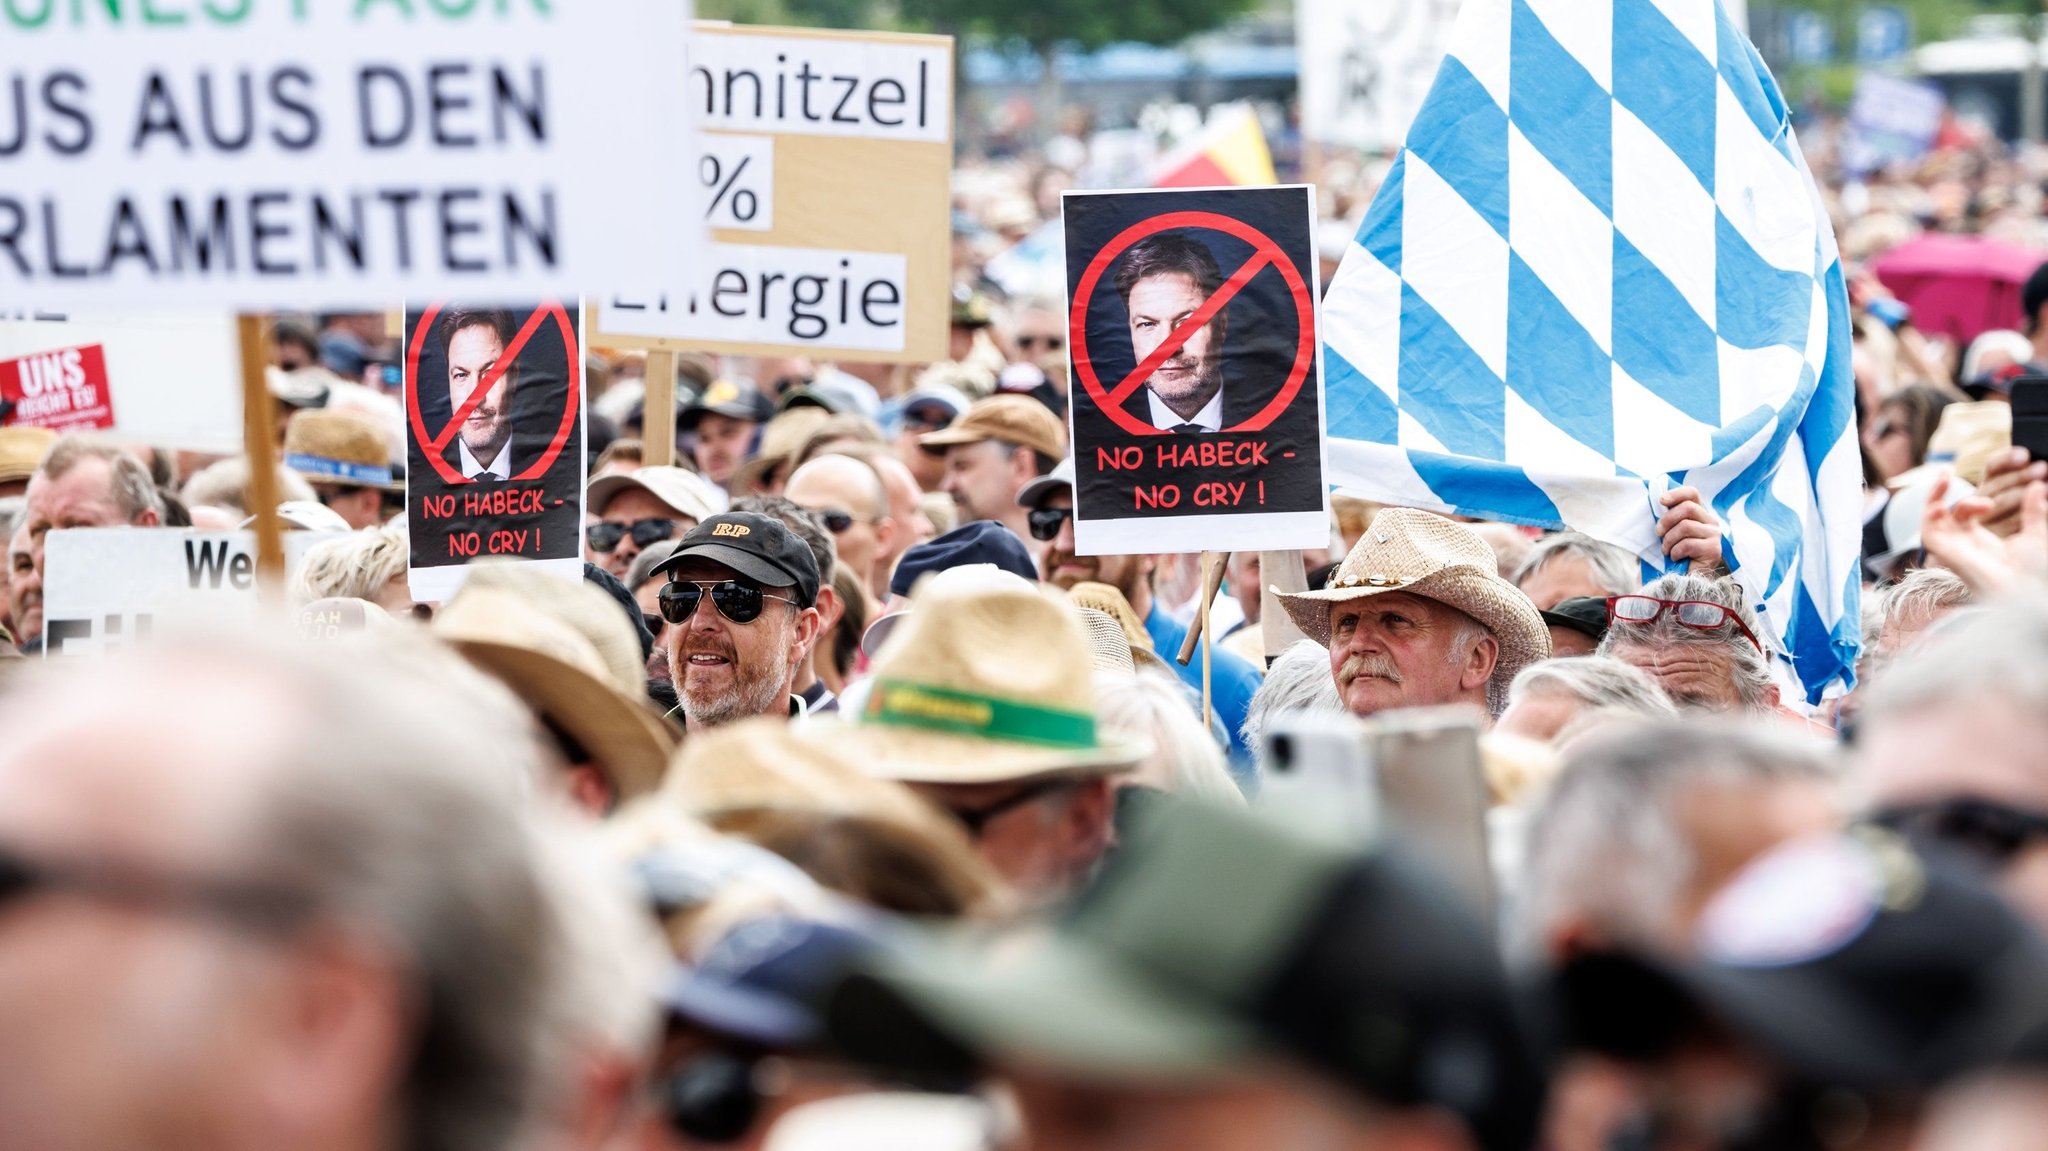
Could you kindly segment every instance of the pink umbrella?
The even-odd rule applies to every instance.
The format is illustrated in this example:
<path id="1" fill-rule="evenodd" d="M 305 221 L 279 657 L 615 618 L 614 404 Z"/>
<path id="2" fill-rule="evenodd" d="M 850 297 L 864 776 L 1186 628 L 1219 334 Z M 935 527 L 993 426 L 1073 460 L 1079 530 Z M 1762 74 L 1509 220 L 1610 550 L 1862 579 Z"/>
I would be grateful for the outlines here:
<path id="1" fill-rule="evenodd" d="M 1963 347 L 1985 330 L 2025 327 L 2021 298 L 2023 284 L 2048 258 L 2048 252 L 2021 248 L 1976 236 L 1931 233 L 1904 244 L 1877 258 L 1870 266 L 1880 282 L 1912 309 L 1914 326 L 1926 333 L 1946 335 Z"/>

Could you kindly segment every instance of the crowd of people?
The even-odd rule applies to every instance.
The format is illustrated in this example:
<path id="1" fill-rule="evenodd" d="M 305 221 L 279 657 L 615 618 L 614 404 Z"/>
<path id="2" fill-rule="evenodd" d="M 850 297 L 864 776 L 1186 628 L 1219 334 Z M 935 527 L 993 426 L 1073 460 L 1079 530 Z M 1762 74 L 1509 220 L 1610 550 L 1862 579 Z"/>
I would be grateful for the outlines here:
<path id="1" fill-rule="evenodd" d="M 1867 507 L 1864 656 L 1854 690 L 1814 704 L 1729 572 L 1720 518 L 1688 487 L 1663 498 L 1663 576 L 1602 541 L 1335 497 L 1328 548 L 1300 555 L 1300 591 L 1255 553 L 1231 556 L 1214 599 L 1197 556 L 1077 552 L 1062 305 L 994 284 L 985 263 L 1048 217 L 1080 168 L 1006 161 L 961 180 L 951 359 L 918 367 L 682 356 L 673 445 L 647 443 L 645 356 L 590 352 L 582 580 L 481 560 L 446 602 L 416 603 L 409 586 L 397 356 L 380 315 L 281 319 L 273 333 L 281 521 L 320 534 L 283 588 L 286 627 L 176 626 L 109 658 L 42 656 L 46 541 L 70 528 L 230 531 L 251 521 L 251 465 L 85 435 L 0 427 L 0 526 L 8 567 L 0 657 L 0 1147 L 45 1151 L 160 1148 L 440 1151 L 1291 1149 L 2021 1149 L 2040 1142 L 2048 1093 L 2048 465 L 2012 446 L 2011 383 L 2048 362 L 2048 268 L 2026 286 L 2023 315 L 1961 347 L 1928 338 L 1860 271 L 1855 296 Z M 1916 172 L 1828 182 L 1852 259 L 1876 255 L 1854 237 L 2038 223 L 2039 174 L 1969 141 Z M 1371 791 L 1373 738 L 1425 719 L 1450 732 L 1479 803 L 1446 819 Z M 1374 164 L 1358 162 L 1323 193 L 1334 235 L 1369 196 Z M 1442 866 L 1459 842 L 1481 844 L 1477 885 Z M 1336 731 L 1337 771 L 1302 750 Z"/>

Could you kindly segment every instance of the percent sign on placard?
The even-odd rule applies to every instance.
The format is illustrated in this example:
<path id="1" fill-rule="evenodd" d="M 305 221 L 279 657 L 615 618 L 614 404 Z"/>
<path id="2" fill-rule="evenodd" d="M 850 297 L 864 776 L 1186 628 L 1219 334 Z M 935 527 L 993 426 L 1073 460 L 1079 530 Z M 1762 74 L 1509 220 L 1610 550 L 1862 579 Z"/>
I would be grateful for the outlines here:
<path id="1" fill-rule="evenodd" d="M 767 231 L 773 228 L 774 144 L 772 137 L 705 133 L 701 138 L 704 152 L 699 158 L 698 177 L 705 190 L 706 223 L 713 228 Z"/>

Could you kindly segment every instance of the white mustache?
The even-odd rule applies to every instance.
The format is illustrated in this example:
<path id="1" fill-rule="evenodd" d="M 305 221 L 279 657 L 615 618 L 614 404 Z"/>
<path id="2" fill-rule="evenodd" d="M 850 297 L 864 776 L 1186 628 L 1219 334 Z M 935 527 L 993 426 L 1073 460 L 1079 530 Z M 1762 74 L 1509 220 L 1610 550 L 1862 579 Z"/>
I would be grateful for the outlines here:
<path id="1" fill-rule="evenodd" d="M 1352 655 L 1341 666 L 1337 677 L 1340 684 L 1347 684 L 1362 676 L 1382 678 L 1396 684 L 1403 682 L 1403 678 L 1398 668 L 1389 657 L 1382 655 Z"/>

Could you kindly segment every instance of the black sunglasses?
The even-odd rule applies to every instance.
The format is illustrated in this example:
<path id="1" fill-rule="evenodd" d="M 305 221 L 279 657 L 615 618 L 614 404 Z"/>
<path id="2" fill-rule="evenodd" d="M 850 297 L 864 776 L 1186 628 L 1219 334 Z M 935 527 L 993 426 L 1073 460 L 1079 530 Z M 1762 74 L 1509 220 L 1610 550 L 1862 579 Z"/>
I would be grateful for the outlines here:
<path id="1" fill-rule="evenodd" d="M 823 526 L 835 535 L 849 530 L 857 522 L 870 524 L 874 521 L 861 518 L 846 510 L 837 508 L 826 508 L 815 512 Z"/>
<path id="2" fill-rule="evenodd" d="M 947 812 L 964 827 L 971 839 L 980 839 L 989 823 L 1002 816 L 1054 793 L 1075 786 L 1075 780 L 1054 778 L 1025 788 L 1009 796 L 978 808 L 948 807 Z"/>
<path id="3" fill-rule="evenodd" d="M 1961 797 L 1884 809 L 1872 814 L 1869 821 L 1899 834 L 1918 848 L 1938 847 L 1960 852 L 1993 869 L 2006 867 L 2019 852 L 2032 844 L 2048 839 L 2048 815 L 1984 799 Z"/>
<path id="4" fill-rule="evenodd" d="M 951 424 L 952 416 L 942 408 L 923 408 L 906 410 L 901 417 L 907 426 L 935 430 L 943 429 Z"/>
<path id="5" fill-rule="evenodd" d="M 608 522 L 587 525 L 586 538 L 592 550 L 600 554 L 610 554 L 629 533 L 638 548 L 644 549 L 672 537 L 677 521 L 667 518 L 647 518 L 628 525 Z"/>
<path id="6" fill-rule="evenodd" d="M 1021 335 L 1016 338 L 1020 350 L 1030 351 L 1039 346 L 1043 346 L 1048 350 L 1060 350 L 1066 345 L 1064 337 L 1056 335 Z"/>
<path id="7" fill-rule="evenodd" d="M 289 930 L 311 916 L 315 906 L 309 897 L 275 886 L 219 880 L 176 877 L 118 864 L 49 864 L 33 862 L 7 849 L 0 849 L 0 908 L 44 893 L 69 892 L 124 906 L 213 918 L 241 928 L 265 934 L 278 934 Z"/>
<path id="8" fill-rule="evenodd" d="M 1029 510 L 1027 514 L 1029 532 L 1033 538 L 1041 542 L 1049 542 L 1057 538 L 1062 526 L 1073 514 L 1072 508 L 1040 508 Z"/>
<path id="9" fill-rule="evenodd" d="M 765 600 L 772 599 L 795 605 L 795 600 L 766 593 L 759 587 L 733 580 L 716 582 L 671 581 L 658 592 L 658 603 L 662 617 L 672 624 L 684 624 L 695 615 L 708 588 L 713 605 L 721 615 L 732 622 L 742 624 L 752 622 L 763 613 Z"/>

